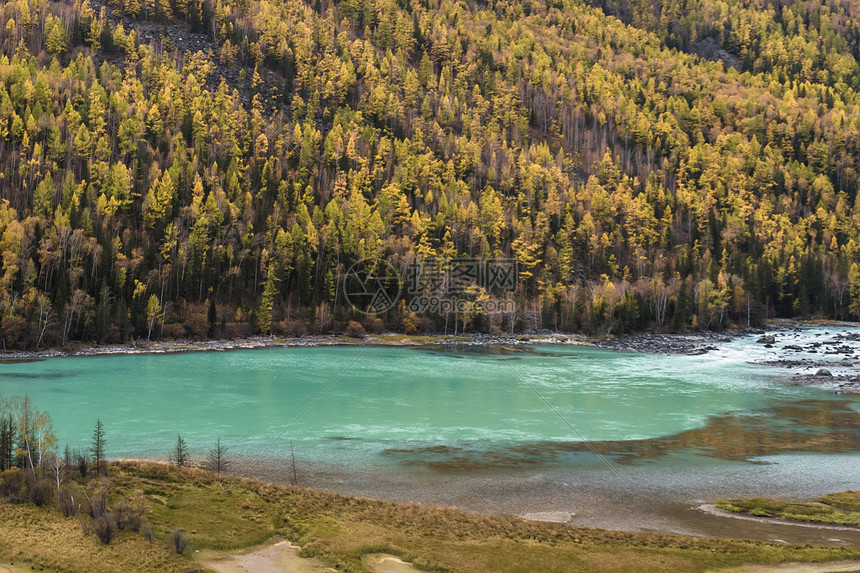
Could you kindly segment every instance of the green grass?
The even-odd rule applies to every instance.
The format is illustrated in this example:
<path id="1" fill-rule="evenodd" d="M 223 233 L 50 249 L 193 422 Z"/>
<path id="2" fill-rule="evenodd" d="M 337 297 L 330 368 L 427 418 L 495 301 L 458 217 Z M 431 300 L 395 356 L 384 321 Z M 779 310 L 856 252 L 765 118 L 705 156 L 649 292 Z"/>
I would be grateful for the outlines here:
<path id="1" fill-rule="evenodd" d="M 849 491 L 826 495 L 821 498 L 821 502 L 843 510 L 856 511 L 860 512 L 860 491 Z"/>
<path id="2" fill-rule="evenodd" d="M 745 500 L 734 500 L 722 501 L 717 504 L 718 508 L 738 513 L 742 513 L 760 517 L 785 519 L 793 521 L 852 526 L 860 527 L 860 492 L 848 491 L 844 492 L 825 495 L 816 503 L 799 503 L 763 498 L 756 498 Z"/>
<path id="3" fill-rule="evenodd" d="M 0 563 L 14 566 L 23 570 L 110 573 L 121 571 L 147 571 L 180 572 L 189 569 L 190 559 L 172 553 L 165 544 L 160 542 L 147 543 L 140 534 L 121 531 L 110 545 L 103 545 L 93 536 L 83 535 L 76 517 L 65 518 L 55 511 L 24 504 L 15 504 L 0 502 Z"/>
<path id="4" fill-rule="evenodd" d="M 380 334 L 375 342 L 380 344 L 403 345 L 417 345 L 438 343 L 441 338 L 437 336 L 413 335 L 393 333 Z"/>
<path id="5" fill-rule="evenodd" d="M 161 463 L 112 462 L 108 501 L 143 498 L 155 540 L 150 545 L 138 534 L 123 531 L 111 546 L 103 546 L 93 537 L 84 535 L 74 518 L 64 518 L 53 509 L 0 503 L 0 562 L 24 563 L 50 571 L 177 571 L 195 567 L 189 556 L 197 550 L 229 550 L 253 546 L 279 534 L 302 546 L 302 556 L 314 556 L 342 571 L 367 572 L 362 557 L 370 553 L 392 553 L 426 571 L 457 571 L 462 573 L 556 571 L 708 571 L 750 563 L 773 564 L 786 561 L 818 561 L 860 559 L 860 548 L 811 547 L 736 540 L 703 539 L 682 536 L 614 532 L 521 520 L 517 518 L 469 514 L 453 509 L 413 504 L 403 505 L 260 482 L 247 479 L 218 477 L 195 468 L 176 469 Z M 189 549 L 184 557 L 171 553 L 164 541 L 177 526 L 189 537 Z M 100 479 L 78 484 L 91 491 L 100 486 Z M 856 497 L 842 499 L 840 503 L 857 504 Z"/>
<path id="6" fill-rule="evenodd" d="M 114 497 L 134 498 L 139 492 L 144 494 L 148 510 L 148 519 L 152 526 L 154 536 L 158 539 L 166 539 L 177 527 L 186 534 L 192 547 L 225 550 L 242 548 L 262 543 L 274 535 L 276 517 L 265 502 L 257 495 L 234 483 L 228 482 L 214 487 L 210 484 L 203 484 L 192 478 L 186 481 L 162 481 L 158 479 L 138 477 L 124 472 L 112 479 L 111 488 Z M 205 508 L 205 515 L 201 515 L 201 508 Z"/>

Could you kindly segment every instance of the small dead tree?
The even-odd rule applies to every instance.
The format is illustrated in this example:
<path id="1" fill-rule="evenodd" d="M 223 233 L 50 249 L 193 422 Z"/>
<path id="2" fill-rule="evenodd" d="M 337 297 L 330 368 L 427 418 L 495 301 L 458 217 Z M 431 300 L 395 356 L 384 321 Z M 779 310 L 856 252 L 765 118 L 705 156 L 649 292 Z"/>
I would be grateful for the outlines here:
<path id="1" fill-rule="evenodd" d="M 290 440 L 291 462 L 292 476 L 291 485 L 296 486 L 298 485 L 297 479 L 297 475 L 295 459 L 292 440 Z"/>
<path id="2" fill-rule="evenodd" d="M 208 456 L 207 465 L 209 470 L 219 475 L 228 469 L 232 462 L 226 457 L 226 453 L 229 448 L 223 445 L 219 436 L 216 441 L 214 448 L 211 449 Z"/>

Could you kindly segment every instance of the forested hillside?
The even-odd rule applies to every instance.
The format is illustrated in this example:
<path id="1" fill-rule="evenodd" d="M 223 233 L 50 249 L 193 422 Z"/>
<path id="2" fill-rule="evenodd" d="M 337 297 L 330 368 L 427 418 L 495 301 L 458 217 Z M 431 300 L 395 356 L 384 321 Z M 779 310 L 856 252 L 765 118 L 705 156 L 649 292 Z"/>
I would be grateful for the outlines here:
<path id="1" fill-rule="evenodd" d="M 860 99 L 860 5 L 854 0 L 811 2 L 748 0 L 607 0 L 589 5 L 570 0 L 464 2 L 448 0 L 112 0 L 108 3 L 13 0 L 0 7 L 0 306 L 2 343 L 6 349 L 62 345 L 71 340 L 119 342 L 131 339 L 339 331 L 349 319 L 408 332 L 548 328 L 603 334 L 645 329 L 688 330 L 754 324 L 773 316 L 860 318 Z M 520 262 L 515 311 L 506 314 L 410 312 L 408 295 L 386 314 L 368 317 L 352 308 L 338 286 L 353 262 L 375 256 L 402 270 L 416 258 L 515 258 Z M 476 286 L 463 294 L 471 303 L 495 295 Z"/>

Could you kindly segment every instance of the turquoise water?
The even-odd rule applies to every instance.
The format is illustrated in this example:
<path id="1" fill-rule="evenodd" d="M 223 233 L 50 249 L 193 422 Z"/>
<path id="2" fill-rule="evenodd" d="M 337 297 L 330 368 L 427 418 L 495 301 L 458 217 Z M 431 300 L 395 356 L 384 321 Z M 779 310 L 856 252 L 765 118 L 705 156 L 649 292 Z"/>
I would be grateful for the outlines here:
<path id="1" fill-rule="evenodd" d="M 548 345 L 497 351 L 476 347 L 442 347 L 424 348 L 335 346 L 277 348 L 223 352 L 54 358 L 36 362 L 0 365 L 0 395 L 29 394 L 37 408 L 50 412 L 60 443 L 86 447 L 94 422 L 100 417 L 107 431 L 109 454 L 115 457 L 166 457 L 180 432 L 194 451 L 204 454 L 218 435 L 238 455 L 284 458 L 290 456 L 290 441 L 306 460 L 343 462 L 352 455 L 358 463 L 390 463 L 392 450 L 468 445 L 473 450 L 559 442 L 619 442 L 664 437 L 703 427 L 720 414 L 758 412 L 757 420 L 776 426 L 785 421 L 768 410 L 814 399 L 857 409 L 858 399 L 825 390 L 779 384 L 785 370 L 748 364 L 752 354 L 762 350 L 748 339 L 723 344 L 720 350 L 701 356 L 672 356 L 625 353 L 580 346 Z M 317 397 L 318 401 L 286 432 L 288 425 Z"/>

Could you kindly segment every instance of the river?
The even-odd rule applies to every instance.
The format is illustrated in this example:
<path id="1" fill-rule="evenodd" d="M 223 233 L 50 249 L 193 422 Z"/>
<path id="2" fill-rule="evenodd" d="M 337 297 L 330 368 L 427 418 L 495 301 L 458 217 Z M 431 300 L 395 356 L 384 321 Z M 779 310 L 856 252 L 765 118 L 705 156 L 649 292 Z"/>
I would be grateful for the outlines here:
<path id="1" fill-rule="evenodd" d="M 426 347 L 334 346 L 271 348 L 252 350 L 53 358 L 0 365 L 0 396 L 29 395 L 37 408 L 50 413 L 61 446 L 86 448 L 97 418 L 104 422 L 109 457 L 166 459 L 180 434 L 201 461 L 218 436 L 228 447 L 236 470 L 284 481 L 292 478 L 292 459 L 300 485 L 397 501 L 419 501 L 495 513 L 557 512 L 575 514 L 570 523 L 607 528 L 860 545 L 859 532 L 813 530 L 794 526 L 765 525 L 708 515 L 694 508 L 723 498 L 763 495 L 805 499 L 829 492 L 860 488 L 860 395 L 835 393 L 833 389 L 786 384 L 787 376 L 826 364 L 834 374 L 855 374 L 854 360 L 860 360 L 860 342 L 843 342 L 843 353 L 824 354 L 830 346 L 812 347 L 847 329 L 810 328 L 780 333 L 772 349 L 756 343 L 756 337 L 737 338 L 699 356 L 630 353 L 573 345 L 540 345 L 503 348 L 435 345 Z M 792 353 L 793 368 L 749 363 L 784 357 L 789 343 L 806 349 Z M 817 366 L 800 366 L 804 358 Z"/>

